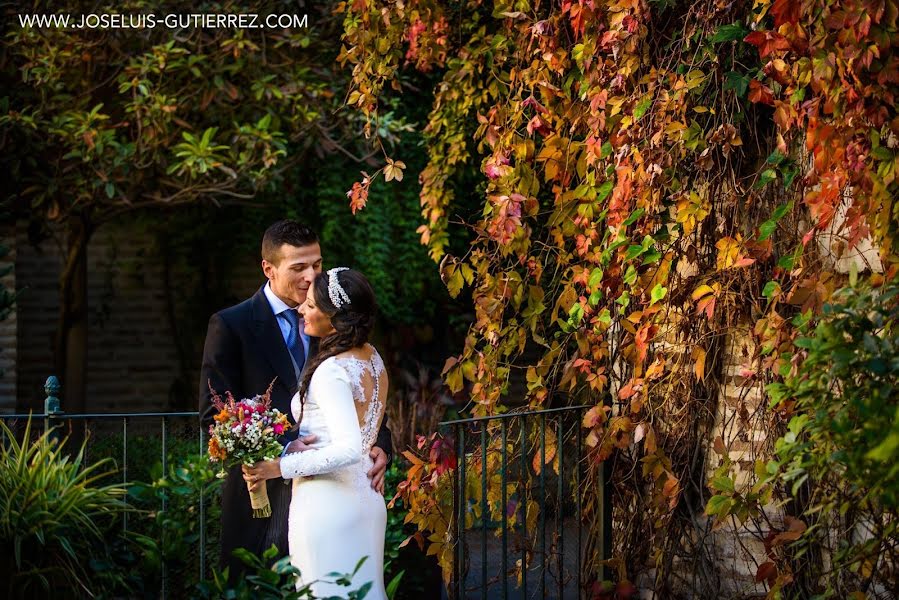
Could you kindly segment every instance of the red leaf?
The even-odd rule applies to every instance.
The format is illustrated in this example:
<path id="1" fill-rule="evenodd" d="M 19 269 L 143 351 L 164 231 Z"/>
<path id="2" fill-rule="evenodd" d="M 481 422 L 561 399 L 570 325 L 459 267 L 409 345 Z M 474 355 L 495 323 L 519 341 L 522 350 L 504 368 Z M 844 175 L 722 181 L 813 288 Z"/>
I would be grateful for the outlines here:
<path id="1" fill-rule="evenodd" d="M 761 83 L 757 80 L 754 79 L 750 81 L 748 97 L 751 102 L 758 103 L 762 103 L 773 106 L 774 100 L 774 95 L 772 90 L 767 86 Z"/>
<path id="2" fill-rule="evenodd" d="M 760 565 L 757 571 L 755 578 L 756 582 L 766 581 L 770 584 L 773 584 L 777 574 L 777 570 L 776 566 L 773 562 L 769 561 Z"/>
<path id="3" fill-rule="evenodd" d="M 552 131 L 543 119 L 539 115 L 535 115 L 528 123 L 526 127 L 529 134 L 533 134 L 535 130 L 541 135 L 545 137 L 549 135 Z"/>
<path id="4" fill-rule="evenodd" d="M 814 236 L 816 232 L 816 228 L 812 227 L 814 228 L 811 229 L 803 236 L 802 241 L 803 246 L 806 246 L 808 243 Z"/>
<path id="5" fill-rule="evenodd" d="M 744 38 L 745 42 L 757 47 L 761 58 L 764 58 L 774 52 L 781 52 L 789 50 L 791 47 L 790 42 L 782 35 L 772 31 L 753 31 Z"/>
<path id="6" fill-rule="evenodd" d="M 626 600 L 634 596 L 638 592 L 637 588 L 629 581 L 625 580 L 620 582 L 616 585 L 615 592 L 615 598 L 619 600 Z"/>
<path id="7" fill-rule="evenodd" d="M 775 0 L 774 4 L 770 10 L 771 13 L 774 17 L 775 24 L 778 28 L 784 23 L 789 23 L 794 24 L 798 22 L 800 15 L 801 2 L 794 0 Z"/>

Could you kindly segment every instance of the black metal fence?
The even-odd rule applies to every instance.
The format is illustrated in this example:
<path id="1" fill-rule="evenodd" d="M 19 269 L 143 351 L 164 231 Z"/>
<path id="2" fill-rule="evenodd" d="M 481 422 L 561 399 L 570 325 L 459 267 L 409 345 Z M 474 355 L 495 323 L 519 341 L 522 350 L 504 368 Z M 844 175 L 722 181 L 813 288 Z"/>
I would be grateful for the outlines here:
<path id="1" fill-rule="evenodd" d="M 585 573 L 584 499 L 598 496 L 599 556 L 607 559 L 611 545 L 611 504 L 605 471 L 586 488 L 585 445 L 581 416 L 588 406 L 579 406 L 442 422 L 441 429 L 451 429 L 458 462 L 454 480 L 452 530 L 454 546 L 450 599 L 471 599 L 583 598 L 591 574 Z M 12 431 L 21 430 L 30 417 L 33 431 L 49 430 L 85 445 L 85 464 L 111 457 L 119 470 L 123 484 L 150 480 L 160 464 L 166 474 L 171 463 L 206 453 L 206 440 L 196 412 L 105 413 L 67 414 L 60 410 L 58 383 L 54 377 L 47 379 L 45 413 L 0 415 Z M 195 563 L 201 580 L 209 575 L 210 541 L 208 532 L 217 525 L 206 521 L 208 500 L 199 497 L 199 539 Z M 172 575 L 164 570 L 159 595 L 167 598 Z M 122 522 L 123 531 L 130 527 L 127 513 Z M 166 496 L 162 494 L 160 509 L 166 509 Z"/>
<path id="2" fill-rule="evenodd" d="M 26 423 L 30 418 L 32 435 L 39 435 L 44 431 L 52 431 L 53 437 L 69 439 L 69 448 L 74 452 L 83 444 L 85 466 L 104 459 L 112 459 L 125 487 L 136 481 L 151 482 L 170 471 L 168 466 L 206 454 L 206 436 L 199 425 L 197 412 L 88 413 L 70 415 L 61 411 L 58 397 L 60 389 L 56 377 L 50 377 L 45 388 L 47 394 L 44 413 L 16 414 L 0 414 L 1 418 L 15 435 L 23 431 Z M 195 554 L 189 562 L 197 569 L 200 581 L 209 575 L 210 549 L 216 554 L 215 540 L 209 540 L 208 532 L 218 524 L 207 522 L 207 508 L 209 500 L 200 492 L 198 512 L 199 536 Z M 173 578 L 181 575 L 169 573 L 164 561 L 159 590 L 161 598 L 169 597 Z M 145 510 L 167 509 L 168 497 L 163 491 L 156 506 L 140 506 Z M 129 522 L 129 512 L 122 515 L 122 530 L 127 531 L 135 525 Z M 5 430 L 0 443 L 7 444 Z"/>
<path id="3" fill-rule="evenodd" d="M 608 558 L 611 542 L 611 506 L 605 471 L 586 488 L 585 443 L 581 418 L 587 405 L 458 420 L 441 423 L 443 429 L 450 429 L 456 445 L 457 466 L 454 483 L 452 529 L 454 545 L 450 598 L 515 599 L 545 598 L 570 599 L 588 597 L 585 590 L 590 574 L 584 572 L 586 543 L 583 527 L 585 499 L 599 499 L 598 531 L 599 557 Z"/>

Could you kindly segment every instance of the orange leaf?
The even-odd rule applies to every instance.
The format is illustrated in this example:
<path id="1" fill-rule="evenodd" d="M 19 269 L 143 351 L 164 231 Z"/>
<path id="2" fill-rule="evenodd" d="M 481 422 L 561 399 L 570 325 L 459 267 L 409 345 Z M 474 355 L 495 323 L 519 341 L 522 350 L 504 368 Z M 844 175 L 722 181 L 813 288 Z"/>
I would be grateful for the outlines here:
<path id="1" fill-rule="evenodd" d="M 697 346 L 692 350 L 692 358 L 694 361 L 694 370 L 697 380 L 701 381 L 704 380 L 705 368 L 706 350 Z"/>

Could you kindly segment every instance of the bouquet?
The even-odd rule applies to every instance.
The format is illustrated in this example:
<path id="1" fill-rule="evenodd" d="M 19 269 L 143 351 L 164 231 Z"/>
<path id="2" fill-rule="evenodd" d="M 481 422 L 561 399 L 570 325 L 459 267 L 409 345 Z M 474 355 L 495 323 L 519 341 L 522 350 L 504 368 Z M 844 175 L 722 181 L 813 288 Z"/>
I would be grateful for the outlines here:
<path id="1" fill-rule="evenodd" d="M 230 392 L 225 392 L 225 402 L 209 385 L 213 404 L 218 411 L 209 430 L 208 452 L 211 461 L 221 463 L 222 467 L 219 477 L 225 477 L 225 467 L 237 464 L 251 465 L 257 462 L 277 458 L 282 453 L 282 446 L 277 437 L 288 431 L 290 424 L 287 415 L 270 407 L 273 381 L 264 394 L 237 401 Z M 272 514 L 266 486 L 262 485 L 255 491 L 249 491 L 254 518 L 266 518 Z"/>

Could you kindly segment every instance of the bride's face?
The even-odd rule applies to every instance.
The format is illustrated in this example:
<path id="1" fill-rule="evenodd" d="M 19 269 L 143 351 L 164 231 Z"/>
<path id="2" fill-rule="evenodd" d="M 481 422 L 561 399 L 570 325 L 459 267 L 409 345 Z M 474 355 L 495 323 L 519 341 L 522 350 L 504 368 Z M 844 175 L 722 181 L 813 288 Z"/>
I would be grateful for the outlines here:
<path id="1" fill-rule="evenodd" d="M 314 298 L 314 294 L 310 288 L 310 293 L 307 294 L 305 302 L 300 306 L 299 311 L 304 319 L 304 331 L 306 335 L 321 338 L 325 337 L 335 331 L 329 316 L 318 308 Z"/>

